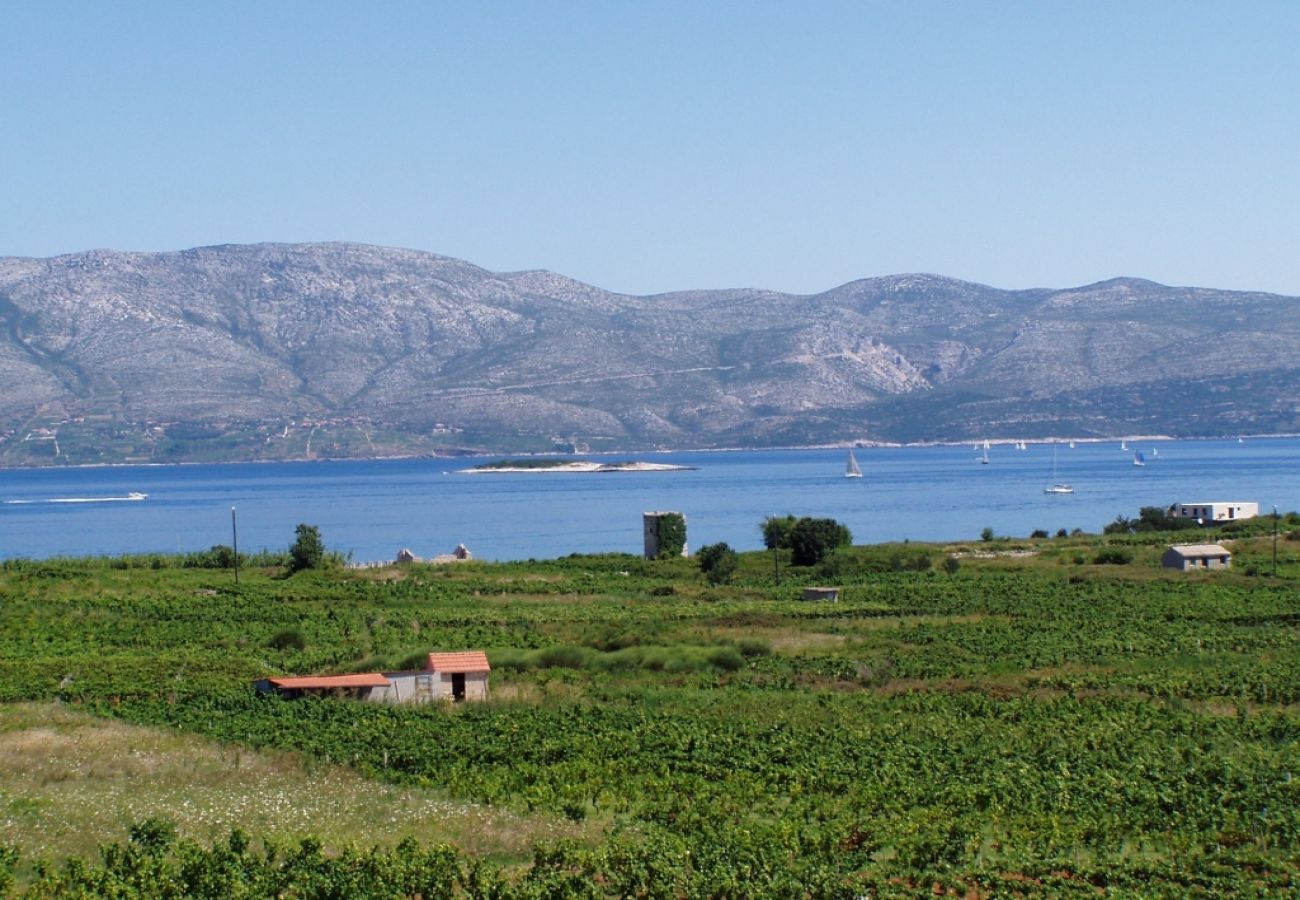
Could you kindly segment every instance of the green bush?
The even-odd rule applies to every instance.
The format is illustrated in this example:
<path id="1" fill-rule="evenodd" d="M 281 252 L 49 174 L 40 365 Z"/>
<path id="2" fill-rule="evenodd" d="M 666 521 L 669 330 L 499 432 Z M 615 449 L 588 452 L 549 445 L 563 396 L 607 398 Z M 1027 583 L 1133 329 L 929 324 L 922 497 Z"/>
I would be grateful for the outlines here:
<path id="1" fill-rule="evenodd" d="M 306 642 L 301 632 L 291 629 L 287 629 L 277 632 L 270 640 L 267 645 L 272 649 L 283 651 L 289 650 L 303 651 L 306 646 Z"/>
<path id="2" fill-rule="evenodd" d="M 784 516 L 770 516 L 764 519 L 760 526 L 763 537 L 764 545 L 767 550 L 790 549 L 790 534 L 796 523 L 796 519 L 792 514 Z"/>
<path id="3" fill-rule="evenodd" d="M 590 652 L 585 648 L 574 646 L 558 646 L 544 649 L 538 654 L 537 662 L 540 667 L 549 668 L 565 668 L 580 669 L 585 667 Z"/>
<path id="4" fill-rule="evenodd" d="M 736 649 L 728 647 L 714 649 L 709 653 L 707 658 L 710 665 L 724 671 L 736 671 L 743 667 L 745 663 L 743 655 Z"/>
<path id="5" fill-rule="evenodd" d="M 1133 558 L 1132 552 L 1121 548 L 1107 548 L 1098 552 L 1095 556 L 1093 561 L 1097 564 L 1125 565 L 1131 562 Z"/>
<path id="6" fill-rule="evenodd" d="M 852 538 L 851 533 L 847 527 L 833 519 L 803 517 L 796 522 L 790 533 L 790 546 L 792 557 L 792 564 L 798 566 L 811 566 L 823 560 L 839 547 L 850 545 Z"/>
<path id="7" fill-rule="evenodd" d="M 711 584 L 723 584 L 730 580 L 738 565 L 738 555 L 725 541 L 701 547 L 696 556 L 702 572 Z"/>

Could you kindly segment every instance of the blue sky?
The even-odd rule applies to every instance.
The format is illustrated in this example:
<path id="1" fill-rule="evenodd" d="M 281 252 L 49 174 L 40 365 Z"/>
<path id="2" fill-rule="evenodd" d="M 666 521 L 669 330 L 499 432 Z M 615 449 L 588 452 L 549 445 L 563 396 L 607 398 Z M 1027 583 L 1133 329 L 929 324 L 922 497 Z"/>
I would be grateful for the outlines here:
<path id="1" fill-rule="evenodd" d="M 20 3 L 0 2 L 0 255 L 47 256 L 97 247 L 151 251 L 232 242 L 348 240 L 429 250 L 500 270 L 544 268 L 627 293 L 744 286 L 813 293 L 859 277 L 922 270 L 1011 288 L 1076 285 L 1125 274 L 1178 284 L 1300 293 L 1300 2 L 752 2 Z"/>

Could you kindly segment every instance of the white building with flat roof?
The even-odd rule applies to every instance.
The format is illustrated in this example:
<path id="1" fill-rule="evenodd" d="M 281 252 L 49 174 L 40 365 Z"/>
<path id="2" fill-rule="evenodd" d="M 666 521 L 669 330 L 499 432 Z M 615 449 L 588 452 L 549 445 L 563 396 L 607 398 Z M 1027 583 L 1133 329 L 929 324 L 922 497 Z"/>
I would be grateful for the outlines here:
<path id="1" fill-rule="evenodd" d="M 1203 524 L 1214 524 L 1253 518 L 1259 516 L 1259 506 L 1257 502 L 1234 501 L 1213 501 L 1215 502 L 1174 503 L 1167 512 L 1170 517 L 1196 520 Z"/>

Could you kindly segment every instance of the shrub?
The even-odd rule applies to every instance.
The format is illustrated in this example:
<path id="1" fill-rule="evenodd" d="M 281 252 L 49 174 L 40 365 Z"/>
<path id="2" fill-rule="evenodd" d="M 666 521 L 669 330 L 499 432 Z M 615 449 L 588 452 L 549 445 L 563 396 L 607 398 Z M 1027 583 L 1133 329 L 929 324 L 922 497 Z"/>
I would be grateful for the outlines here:
<path id="1" fill-rule="evenodd" d="M 1043 529 L 1035 529 L 1030 535 L 1030 539 L 1044 539 L 1048 537 L 1048 532 Z"/>
<path id="2" fill-rule="evenodd" d="M 760 526 L 765 548 L 769 550 L 784 549 L 790 549 L 790 534 L 796 523 L 796 518 L 792 515 L 784 516 L 770 516 L 764 519 Z"/>
<path id="3" fill-rule="evenodd" d="M 272 649 L 283 651 L 288 650 L 294 650 L 301 651 L 305 649 L 306 645 L 305 639 L 299 631 L 291 629 L 287 629 L 276 633 L 268 642 L 268 646 Z"/>
<path id="4" fill-rule="evenodd" d="M 713 584 L 722 584 L 729 581 L 737 566 L 738 557 L 735 551 L 725 542 L 703 546 L 696 555 L 701 569 L 708 581 Z"/>
<path id="5" fill-rule="evenodd" d="M 549 668 L 566 668 L 577 669 L 584 668 L 587 661 L 588 651 L 584 648 L 573 646 L 559 646 L 543 649 L 537 656 L 537 663 L 540 667 Z"/>
<path id="6" fill-rule="evenodd" d="M 425 652 L 416 652 L 407 655 L 398 660 L 397 665 L 397 670 L 407 671 L 424 670 L 427 664 L 428 654 Z"/>
<path id="7" fill-rule="evenodd" d="M 943 565 L 946 572 L 950 575 L 954 575 L 960 569 L 961 565 L 960 559 L 958 557 L 949 555 L 945 559 Z"/>
<path id="8" fill-rule="evenodd" d="M 766 656 L 770 655 L 772 651 L 769 643 L 760 639 L 754 638 L 743 638 L 736 643 L 739 651 L 743 656 L 751 658 Z"/>
<path id="9" fill-rule="evenodd" d="M 707 658 L 710 665 L 721 670 L 730 672 L 738 670 L 744 666 L 744 658 L 738 650 L 728 647 L 724 647 L 710 651 Z"/>
<path id="10" fill-rule="evenodd" d="M 888 561 L 888 566 L 891 571 L 899 572 L 904 571 L 914 571 L 921 572 L 931 570 L 933 563 L 930 555 L 923 550 L 911 551 L 900 550 L 891 554 Z"/>
<path id="11" fill-rule="evenodd" d="M 990 542 L 994 539 L 995 533 L 992 527 L 985 526 L 980 533 L 980 537 L 983 542 Z"/>
<path id="12" fill-rule="evenodd" d="M 790 547 L 792 554 L 792 564 L 799 566 L 811 566 L 823 560 L 839 547 L 849 545 L 852 540 L 851 533 L 847 527 L 833 519 L 803 517 L 796 522 L 790 533 Z"/>
<path id="13" fill-rule="evenodd" d="M 1105 548 L 1097 553 L 1094 558 L 1094 563 L 1099 564 L 1126 565 L 1132 561 L 1133 556 L 1130 551 L 1120 548 Z"/>

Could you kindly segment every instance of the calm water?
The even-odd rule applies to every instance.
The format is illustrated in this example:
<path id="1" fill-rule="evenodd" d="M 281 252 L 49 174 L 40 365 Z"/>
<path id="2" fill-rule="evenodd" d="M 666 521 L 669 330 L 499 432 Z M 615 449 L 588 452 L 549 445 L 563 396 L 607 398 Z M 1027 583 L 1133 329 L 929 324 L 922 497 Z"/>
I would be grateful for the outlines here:
<path id="1" fill-rule="evenodd" d="M 1123 452 L 1117 442 L 1058 447 L 1056 479 L 1052 478 L 1052 447 L 1032 444 L 1025 452 L 994 445 L 988 466 L 979 464 L 972 446 L 857 449 L 865 478 L 844 479 L 845 452 L 824 450 L 651 454 L 636 458 L 698 466 L 696 471 L 660 473 L 464 475 L 451 471 L 474 461 L 414 460 L 21 470 L 0 470 L 0 558 L 198 550 L 231 540 L 230 507 L 237 507 L 240 549 L 287 548 L 299 521 L 318 525 L 328 546 L 361 561 L 391 559 L 402 546 L 428 557 L 464 543 L 481 559 L 550 558 L 576 552 L 641 551 L 641 512 L 655 509 L 685 512 L 691 547 L 724 540 L 740 550 L 761 547 L 758 523 L 768 514 L 828 516 L 849 524 L 856 542 L 975 539 L 986 525 L 1000 534 L 1024 536 L 1036 528 L 1098 530 L 1118 515 L 1135 516 L 1140 506 L 1209 500 L 1257 500 L 1263 511 L 1300 509 L 1300 438 L 1235 441 L 1140 442 Z M 1074 485 L 1073 495 L 1046 495 L 1041 489 L 1055 479 Z M 144 501 L 104 500 L 134 491 L 148 493 Z M 1133 466 L 1133 449 L 1144 451 L 1147 466 Z M 48 503 L 54 498 L 97 502 Z"/>

